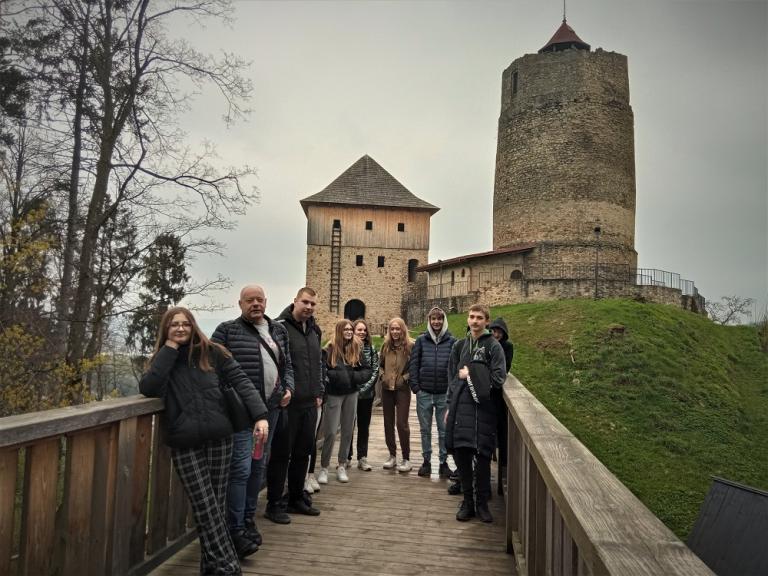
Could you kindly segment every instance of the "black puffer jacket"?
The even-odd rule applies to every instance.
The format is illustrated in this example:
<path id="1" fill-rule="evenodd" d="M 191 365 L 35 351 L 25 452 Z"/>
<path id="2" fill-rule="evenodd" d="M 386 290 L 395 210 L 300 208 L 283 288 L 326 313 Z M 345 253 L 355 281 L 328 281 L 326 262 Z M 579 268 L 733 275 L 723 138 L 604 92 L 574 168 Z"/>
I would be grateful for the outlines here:
<path id="1" fill-rule="evenodd" d="M 306 331 L 293 317 L 294 304 L 290 304 L 275 321 L 286 328 L 290 343 L 290 348 L 293 370 L 293 376 L 294 390 L 289 407 L 298 409 L 314 406 L 317 398 L 322 398 L 324 393 L 324 364 L 321 349 L 321 340 L 322 334 L 313 317 L 306 322 Z"/>
<path id="2" fill-rule="evenodd" d="M 499 342 L 504 352 L 507 372 L 510 370 L 513 358 L 514 352 L 513 344 L 509 340 L 507 325 L 502 317 L 499 317 L 490 324 L 489 329 L 493 330 L 495 328 L 501 331 L 503 335 Z"/>
<path id="3" fill-rule="evenodd" d="M 234 430 L 228 416 L 219 384 L 219 377 L 236 389 L 247 408 L 253 421 L 266 418 L 267 412 L 265 404 L 249 379 L 236 362 L 216 349 L 211 350 L 211 360 L 216 369 L 209 372 L 201 371 L 194 359 L 190 362 L 188 346 L 182 346 L 179 350 L 164 345 L 154 357 L 149 369 L 143 376 L 138 387 L 145 396 L 163 398 L 165 402 L 165 424 L 167 432 L 166 441 L 169 446 L 177 448 L 191 448 L 201 446 L 204 442 L 224 438 L 232 434 Z"/>
<path id="4" fill-rule="evenodd" d="M 269 326 L 269 332 L 280 350 L 278 373 L 281 381 L 270 399 L 265 398 L 262 349 L 257 333 L 257 328 L 242 317 L 219 324 L 211 337 L 211 341 L 220 344 L 228 349 L 259 392 L 263 401 L 271 408 L 277 407 L 285 389 L 293 391 L 294 387 L 294 376 L 287 333 L 284 327 L 265 316 Z"/>
<path id="5" fill-rule="evenodd" d="M 350 394 L 358 391 L 371 378 L 372 370 L 363 353 L 361 353 L 358 366 L 350 366 L 342 361 L 334 367 L 327 365 L 327 377 L 326 392 L 330 395 L 338 396 Z M 328 353 L 326 356 L 331 357 Z"/>
<path id="6" fill-rule="evenodd" d="M 490 333 L 486 333 L 478 339 L 476 346 L 472 347 L 471 336 L 455 342 L 451 355 L 449 369 L 452 378 L 448 391 L 448 401 L 449 411 L 446 429 L 446 447 L 451 454 L 457 448 L 470 448 L 489 458 L 496 446 L 496 406 L 489 396 L 483 396 L 475 400 L 467 380 L 458 379 L 458 372 L 461 367 L 470 365 L 472 358 L 476 357 L 478 349 L 482 347 L 488 372 L 488 378 L 491 388 L 502 387 L 506 377 L 504 354 L 502 348 Z"/>
<path id="7" fill-rule="evenodd" d="M 449 378 L 448 366 L 452 348 L 456 339 L 448 332 L 444 332 L 436 344 L 429 330 L 417 337 L 411 352 L 409 371 L 409 385 L 414 393 L 422 391 L 434 394 L 445 394 L 448 388 Z"/>

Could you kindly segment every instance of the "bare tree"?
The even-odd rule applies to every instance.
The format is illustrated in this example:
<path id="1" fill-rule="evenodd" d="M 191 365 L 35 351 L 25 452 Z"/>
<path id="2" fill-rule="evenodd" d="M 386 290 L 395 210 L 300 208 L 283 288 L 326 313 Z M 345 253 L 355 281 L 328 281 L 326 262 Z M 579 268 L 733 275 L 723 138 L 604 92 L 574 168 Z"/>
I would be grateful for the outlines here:
<path id="1" fill-rule="evenodd" d="M 48 183 L 46 201 L 55 218 L 54 239 L 45 251 L 46 265 L 40 268 L 54 289 L 46 291 L 47 306 L 59 344 L 58 351 L 68 362 L 73 385 L 72 402 L 83 398 L 81 366 L 100 353 L 110 319 L 136 307 L 144 256 L 164 234 L 172 234 L 183 243 L 187 260 L 200 252 L 215 252 L 221 247 L 206 235 L 208 230 L 230 228 L 232 216 L 241 213 L 257 196 L 245 181 L 254 172 L 249 166 L 223 167 L 211 142 L 193 149 L 178 124 L 178 113 L 188 109 L 194 91 L 205 85 L 214 86 L 222 98 L 226 123 L 242 119 L 252 86 L 241 74 L 247 63 L 229 53 L 215 58 L 197 51 L 189 42 L 169 35 L 170 23 L 177 25 L 181 19 L 230 18 L 230 0 L 7 0 L 0 36 L 0 74 L 14 90 L 0 90 L 0 102 L 38 133 L 52 156 L 41 165 L 40 182 Z M 188 294 L 221 284 L 221 279 L 188 286 Z M 6 154 L 3 174 L 13 174 Z M 6 134 L 4 121 L 0 133 Z"/>
<path id="2" fill-rule="evenodd" d="M 751 298 L 746 298 L 738 296 L 723 296 L 719 302 L 712 302 L 708 301 L 705 306 L 707 312 L 710 318 L 715 322 L 723 325 L 736 324 L 741 322 L 742 318 L 751 316 L 751 310 L 754 300 Z"/>

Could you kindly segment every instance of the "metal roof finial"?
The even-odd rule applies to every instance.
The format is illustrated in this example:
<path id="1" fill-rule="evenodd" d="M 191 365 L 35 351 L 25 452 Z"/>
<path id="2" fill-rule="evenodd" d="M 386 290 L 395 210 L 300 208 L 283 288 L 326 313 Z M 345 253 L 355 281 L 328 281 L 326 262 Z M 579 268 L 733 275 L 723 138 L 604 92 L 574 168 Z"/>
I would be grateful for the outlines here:
<path id="1" fill-rule="evenodd" d="M 566 20 L 566 0 L 563 0 L 563 21 L 565 24 Z"/>

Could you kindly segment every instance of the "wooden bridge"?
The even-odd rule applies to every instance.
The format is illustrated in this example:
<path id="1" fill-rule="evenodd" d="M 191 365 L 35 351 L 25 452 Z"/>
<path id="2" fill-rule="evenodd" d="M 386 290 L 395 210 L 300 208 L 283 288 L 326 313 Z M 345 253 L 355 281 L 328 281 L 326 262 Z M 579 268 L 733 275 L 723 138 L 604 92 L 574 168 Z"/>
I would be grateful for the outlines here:
<path id="1" fill-rule="evenodd" d="M 454 518 L 460 497 L 447 495 L 445 480 L 418 478 L 414 469 L 408 476 L 376 468 L 371 472 L 351 471 L 351 483 L 342 485 L 333 478 L 315 498 L 320 517 L 292 516 L 292 524 L 280 526 L 259 518 L 265 542 L 260 551 L 242 562 L 244 574 L 324 576 L 339 571 L 357 574 L 450 576 L 475 572 L 485 575 L 711 575 L 711 571 L 677 538 L 511 375 L 504 387 L 510 422 L 508 488 L 504 497 L 495 496 L 491 503 L 494 523 L 457 522 Z M 168 449 L 162 445 L 161 401 L 135 397 L 0 419 L 0 574 L 9 576 L 76 575 L 190 575 L 198 573 L 198 549 L 184 493 L 171 467 Z M 370 461 L 380 464 L 386 456 L 379 410 L 372 421 Z M 411 426 L 412 457 L 418 466 L 421 446 L 415 416 Z"/>

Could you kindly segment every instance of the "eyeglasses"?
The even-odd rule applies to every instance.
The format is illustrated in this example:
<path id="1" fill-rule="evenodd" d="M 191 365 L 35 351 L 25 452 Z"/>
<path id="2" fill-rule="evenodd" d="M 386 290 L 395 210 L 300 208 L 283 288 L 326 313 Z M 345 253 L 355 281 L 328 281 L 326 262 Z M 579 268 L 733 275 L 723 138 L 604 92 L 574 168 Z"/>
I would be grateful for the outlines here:
<path id="1" fill-rule="evenodd" d="M 352 332 L 354 331 L 353 328 L 349 327 L 345 328 L 342 330 L 345 332 L 350 331 L 348 332 Z"/>
<path id="2" fill-rule="evenodd" d="M 189 322 L 184 321 L 186 322 L 173 322 L 170 324 L 170 328 L 172 329 L 185 328 L 191 328 L 192 324 Z"/>

